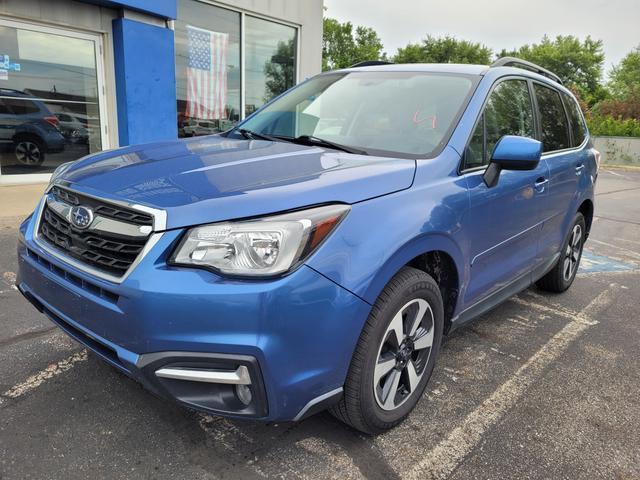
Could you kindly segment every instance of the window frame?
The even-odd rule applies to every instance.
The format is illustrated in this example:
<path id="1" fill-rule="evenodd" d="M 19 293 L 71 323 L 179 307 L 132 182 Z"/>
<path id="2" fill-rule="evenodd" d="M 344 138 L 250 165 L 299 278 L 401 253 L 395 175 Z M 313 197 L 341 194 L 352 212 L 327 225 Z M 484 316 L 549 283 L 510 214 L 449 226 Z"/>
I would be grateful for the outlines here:
<path id="1" fill-rule="evenodd" d="M 484 99 L 479 113 L 476 118 L 462 153 L 457 172 L 459 176 L 468 173 L 483 171 L 488 167 L 489 163 L 476 167 L 465 168 L 465 159 L 467 150 L 477 127 L 484 117 L 486 106 L 491 96 L 497 87 L 505 81 L 514 80 L 524 81 L 526 83 L 531 103 L 533 116 L 534 135 L 537 140 L 540 138 L 540 133 L 538 121 L 538 116 L 537 104 L 535 101 L 535 97 L 531 83 L 531 79 L 525 76 L 510 74 L 496 79 Z M 483 127 L 483 155 L 487 155 L 486 148 L 486 121 Z"/>
<path id="2" fill-rule="evenodd" d="M 538 119 L 538 140 L 542 142 L 542 127 L 538 103 L 533 86 L 536 83 L 557 93 L 561 101 L 567 125 L 567 130 L 570 146 L 566 148 L 547 151 L 543 151 L 541 157 L 542 158 L 560 153 L 568 152 L 579 149 L 579 146 L 573 146 L 573 137 L 570 120 L 566 106 L 563 100 L 562 91 L 552 85 L 546 83 L 541 81 L 530 79 L 531 83 L 531 91 L 533 95 Z M 588 135 L 585 135 L 585 142 L 587 139 Z"/>
<path id="3" fill-rule="evenodd" d="M 569 133 L 570 133 L 572 149 L 580 149 L 584 147 L 588 140 L 589 132 L 584 115 L 580 106 L 577 100 L 573 94 L 568 94 L 565 92 L 560 91 L 560 96 L 564 106 L 566 114 L 569 120 Z M 584 139 L 580 144 L 576 145 L 575 143 L 575 139 L 573 136 L 573 130 L 571 127 L 573 123 L 571 119 L 571 115 L 569 113 L 569 107 L 566 102 L 570 101 L 574 103 L 577 109 L 582 124 L 581 126 L 584 131 Z"/>
<path id="4" fill-rule="evenodd" d="M 585 118 L 581 108 L 578 107 L 585 131 L 585 138 L 581 144 L 573 146 L 574 142 L 570 120 L 562 91 L 552 84 L 525 76 L 515 75 L 508 75 L 495 80 L 490 89 L 483 102 L 479 113 L 475 120 L 459 162 L 457 173 L 460 175 L 487 170 L 488 164 L 483 166 L 468 168 L 464 168 L 466 152 L 479 122 L 484 114 L 486 105 L 489 98 L 495 89 L 501 82 L 513 79 L 523 80 L 527 82 L 530 97 L 532 102 L 534 118 L 535 139 L 542 142 L 542 131 L 538 103 L 534 88 L 534 83 L 540 84 L 541 86 L 549 88 L 555 91 L 559 94 L 567 122 L 569 138 L 571 146 L 569 148 L 544 152 L 541 155 L 541 159 L 552 156 L 582 149 L 590 140 L 591 135 L 587 126 Z M 484 141 L 484 148 L 486 154 L 486 126 L 485 124 Z M 574 94 L 570 94 L 572 101 L 577 102 L 573 95 Z"/>

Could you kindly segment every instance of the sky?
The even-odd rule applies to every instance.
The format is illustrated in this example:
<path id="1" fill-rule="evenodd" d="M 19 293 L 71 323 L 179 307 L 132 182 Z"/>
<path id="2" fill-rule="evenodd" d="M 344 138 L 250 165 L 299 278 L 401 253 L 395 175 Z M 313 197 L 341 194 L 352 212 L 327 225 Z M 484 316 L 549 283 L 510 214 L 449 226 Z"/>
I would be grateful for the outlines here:
<path id="1" fill-rule="evenodd" d="M 439 36 L 448 34 L 458 38 L 482 43 L 497 52 L 504 48 L 516 48 L 526 43 L 538 43 L 544 34 L 554 37 L 558 35 L 573 35 L 583 39 L 587 35 L 604 41 L 605 61 L 605 73 L 609 72 L 612 65 L 619 62 L 630 50 L 640 44 L 640 0 L 444 0 L 440 1 L 428 0 L 324 0 L 325 15 L 343 21 L 350 21 L 355 25 L 371 26 L 382 39 L 386 52 L 393 55 L 399 47 L 416 42 L 428 34 Z"/>

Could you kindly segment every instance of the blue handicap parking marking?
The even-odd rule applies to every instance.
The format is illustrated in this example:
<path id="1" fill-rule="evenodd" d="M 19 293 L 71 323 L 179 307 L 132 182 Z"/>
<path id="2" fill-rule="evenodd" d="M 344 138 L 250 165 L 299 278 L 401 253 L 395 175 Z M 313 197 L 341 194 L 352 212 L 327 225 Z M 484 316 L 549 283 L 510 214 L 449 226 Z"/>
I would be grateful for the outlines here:
<path id="1" fill-rule="evenodd" d="M 617 272 L 631 271 L 639 268 L 639 266 L 633 263 L 627 263 L 612 259 L 608 257 L 595 254 L 587 250 L 584 250 L 582 256 L 580 264 L 579 273 Z"/>

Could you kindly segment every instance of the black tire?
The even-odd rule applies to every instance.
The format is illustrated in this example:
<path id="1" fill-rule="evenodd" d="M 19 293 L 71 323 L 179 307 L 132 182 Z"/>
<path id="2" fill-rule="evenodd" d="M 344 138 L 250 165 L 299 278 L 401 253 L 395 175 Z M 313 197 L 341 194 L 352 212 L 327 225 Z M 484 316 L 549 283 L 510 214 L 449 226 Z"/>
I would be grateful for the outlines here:
<path id="1" fill-rule="evenodd" d="M 390 429 L 402 422 L 413 409 L 421 397 L 432 373 L 439 352 L 443 331 L 443 307 L 440 289 L 432 277 L 424 272 L 410 267 L 403 267 L 386 286 L 375 303 L 358 341 L 347 376 L 342 400 L 330 410 L 335 417 L 356 429 L 367 434 L 378 434 Z M 399 317 L 403 329 L 408 335 L 396 351 L 390 349 L 384 353 L 388 342 L 393 344 L 397 334 L 391 322 Z M 378 377 L 378 382 L 374 383 L 376 367 L 388 362 L 395 362 L 395 366 L 388 373 Z M 410 389 L 408 363 L 411 363 L 412 373 L 419 373 L 419 377 L 413 376 L 415 388 Z M 384 404 L 380 403 L 388 380 L 391 380 L 387 395 Z M 419 323 L 411 340 L 408 330 Z M 431 337 L 431 346 L 427 349 L 425 341 L 427 337 Z M 391 375 L 398 376 L 400 384 L 392 382 Z M 424 310 L 425 300 L 430 309 Z M 401 400 L 396 408 L 396 400 Z"/>
<path id="2" fill-rule="evenodd" d="M 577 273 L 582 253 L 586 234 L 586 224 L 585 219 L 582 213 L 578 212 L 575 217 L 561 250 L 560 257 L 552 269 L 544 276 L 536 282 L 537 287 L 548 292 L 560 293 L 566 291 L 572 284 Z M 575 233 L 578 229 L 580 233 L 577 246 L 575 243 Z M 567 268 L 572 268 L 569 273 Z"/>
<path id="3" fill-rule="evenodd" d="M 32 135 L 24 135 L 14 139 L 14 154 L 16 159 L 20 165 L 28 167 L 38 167 L 45 161 L 45 147 L 40 138 Z"/>

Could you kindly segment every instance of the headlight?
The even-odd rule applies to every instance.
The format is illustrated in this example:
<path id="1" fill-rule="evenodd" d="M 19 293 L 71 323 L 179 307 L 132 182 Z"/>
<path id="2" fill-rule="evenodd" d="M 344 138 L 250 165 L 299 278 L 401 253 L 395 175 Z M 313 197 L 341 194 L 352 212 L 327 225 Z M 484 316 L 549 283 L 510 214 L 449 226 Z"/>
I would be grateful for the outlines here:
<path id="1" fill-rule="evenodd" d="M 74 162 L 75 161 L 69 161 L 71 162 L 66 162 L 59 165 L 54 171 L 51 176 L 49 183 L 49 185 L 52 185 L 56 179 L 66 171 Z"/>
<path id="2" fill-rule="evenodd" d="M 187 233 L 170 259 L 170 264 L 211 268 L 223 274 L 238 276 L 272 276 L 286 272 L 306 258 L 333 230 L 351 208 L 345 205 L 330 205 L 286 214 L 245 221 L 219 223 L 192 228 Z"/>

